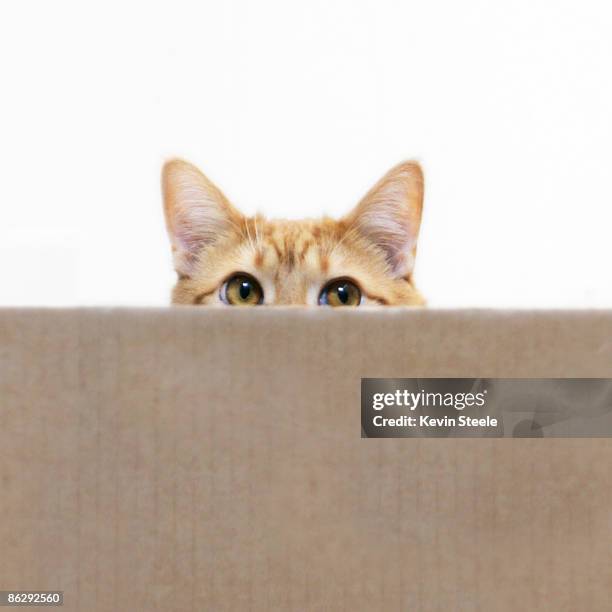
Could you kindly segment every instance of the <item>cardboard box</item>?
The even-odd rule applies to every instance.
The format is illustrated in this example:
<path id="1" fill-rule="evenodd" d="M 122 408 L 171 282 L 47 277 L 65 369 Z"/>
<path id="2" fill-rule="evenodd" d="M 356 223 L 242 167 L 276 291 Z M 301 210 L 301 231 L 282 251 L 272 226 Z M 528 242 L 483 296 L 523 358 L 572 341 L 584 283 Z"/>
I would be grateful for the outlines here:
<path id="1" fill-rule="evenodd" d="M 106 611 L 149 610 L 608 610 L 612 583 L 612 442 L 608 439 L 362 439 L 360 435 L 360 377 L 612 377 L 612 311 L 522 312 L 417 310 L 231 309 L 0 310 L 0 589 L 64 590 L 64 610 Z"/>

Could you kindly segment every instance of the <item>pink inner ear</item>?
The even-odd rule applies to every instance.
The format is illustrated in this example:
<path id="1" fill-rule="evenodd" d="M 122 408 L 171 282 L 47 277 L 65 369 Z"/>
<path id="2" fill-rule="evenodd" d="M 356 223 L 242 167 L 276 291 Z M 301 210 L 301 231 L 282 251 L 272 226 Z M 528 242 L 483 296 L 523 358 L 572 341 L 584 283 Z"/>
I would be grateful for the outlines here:
<path id="1" fill-rule="evenodd" d="M 227 217 L 223 217 L 218 209 L 201 200 L 197 203 L 193 202 L 188 206 L 176 212 L 173 223 L 174 261 L 176 270 L 185 275 L 191 275 L 203 249 L 215 243 L 218 239 L 227 234 L 231 226 L 231 222 Z"/>
<path id="2" fill-rule="evenodd" d="M 417 240 L 421 215 L 423 188 L 423 178 L 421 168 L 414 162 L 406 162 L 395 167 L 372 188 L 357 207 L 352 215 L 353 223 L 357 225 L 362 235 L 383 252 L 394 275 L 402 277 L 411 272 L 414 262 L 414 250 Z"/>
<path id="3" fill-rule="evenodd" d="M 405 249 L 407 250 L 398 251 L 389 259 L 389 263 L 394 274 L 399 277 L 403 277 L 411 273 L 414 265 L 414 258 L 410 249 Z"/>
<path id="4" fill-rule="evenodd" d="M 206 242 L 207 238 L 213 238 L 209 235 L 210 231 L 207 227 L 207 223 L 199 204 L 194 203 L 188 207 L 183 204 L 177 206 L 174 221 L 174 235 L 178 250 L 183 250 L 195 255 L 199 252 Z"/>
<path id="5" fill-rule="evenodd" d="M 167 223 L 174 250 L 175 267 L 180 274 L 190 275 L 202 250 L 216 242 L 219 238 L 228 234 L 236 224 L 240 216 L 215 186 L 194 167 L 183 162 L 171 162 L 164 175 L 164 192 Z"/>
<path id="6" fill-rule="evenodd" d="M 394 275 L 403 276 L 409 273 L 413 266 L 413 250 L 416 243 L 416 237 L 406 204 L 398 206 L 396 202 L 383 200 L 369 203 L 368 210 L 362 212 L 358 221 L 361 233 L 371 242 L 382 250 Z"/>

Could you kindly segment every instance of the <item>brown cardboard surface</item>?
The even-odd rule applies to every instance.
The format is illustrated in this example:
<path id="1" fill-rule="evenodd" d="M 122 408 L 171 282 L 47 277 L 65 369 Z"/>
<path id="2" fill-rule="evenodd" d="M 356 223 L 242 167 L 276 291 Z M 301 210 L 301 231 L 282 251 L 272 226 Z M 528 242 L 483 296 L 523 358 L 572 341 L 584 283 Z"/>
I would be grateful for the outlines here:
<path id="1" fill-rule="evenodd" d="M 0 589 L 64 590 L 64 610 L 107 611 L 148 610 L 609 610 L 612 604 L 612 439 L 361 439 L 360 434 L 360 377 L 612 377 L 612 311 L 534 312 L 284 309 L 220 310 L 177 308 L 156 310 L 0 310 Z"/>

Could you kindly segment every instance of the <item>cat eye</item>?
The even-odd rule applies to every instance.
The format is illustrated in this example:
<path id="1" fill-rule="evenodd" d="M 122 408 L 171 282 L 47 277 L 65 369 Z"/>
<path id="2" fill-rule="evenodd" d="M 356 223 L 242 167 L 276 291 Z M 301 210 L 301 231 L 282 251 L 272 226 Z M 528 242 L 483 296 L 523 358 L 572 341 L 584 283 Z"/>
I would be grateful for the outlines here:
<path id="1" fill-rule="evenodd" d="M 263 303 L 263 291 L 259 283 L 254 278 L 249 275 L 240 273 L 231 277 L 222 285 L 220 295 L 222 301 L 229 305 L 246 306 L 254 306 Z"/>
<path id="2" fill-rule="evenodd" d="M 327 284 L 322 290 L 319 297 L 319 305 L 328 305 L 333 307 L 346 306 L 358 306 L 361 302 L 361 292 L 355 283 L 347 279 L 336 279 Z"/>

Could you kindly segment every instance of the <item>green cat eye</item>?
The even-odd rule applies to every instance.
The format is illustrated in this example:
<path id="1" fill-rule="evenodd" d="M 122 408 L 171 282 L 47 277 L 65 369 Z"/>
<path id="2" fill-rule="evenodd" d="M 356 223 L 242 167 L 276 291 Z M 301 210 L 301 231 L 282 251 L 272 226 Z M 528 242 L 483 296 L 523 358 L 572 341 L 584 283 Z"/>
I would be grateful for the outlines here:
<path id="1" fill-rule="evenodd" d="M 223 284 L 220 294 L 222 301 L 229 305 L 246 306 L 254 306 L 263 303 L 263 291 L 259 283 L 254 278 L 249 275 L 241 273 L 231 277 Z"/>
<path id="2" fill-rule="evenodd" d="M 327 284 L 322 290 L 319 297 L 319 305 L 328 305 L 333 307 L 346 306 L 358 306 L 361 302 L 361 292 L 355 283 L 347 279 L 336 279 Z"/>

